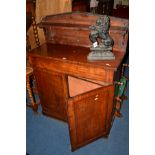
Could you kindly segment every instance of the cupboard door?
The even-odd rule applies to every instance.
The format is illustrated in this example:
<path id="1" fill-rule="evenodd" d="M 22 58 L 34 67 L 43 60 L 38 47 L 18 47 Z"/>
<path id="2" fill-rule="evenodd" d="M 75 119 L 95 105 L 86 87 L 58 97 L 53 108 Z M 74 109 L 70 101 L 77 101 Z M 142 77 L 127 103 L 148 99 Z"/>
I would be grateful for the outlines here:
<path id="1" fill-rule="evenodd" d="M 68 98 L 68 94 L 67 89 L 68 91 L 67 84 L 67 79 L 64 74 L 48 71 L 41 69 L 38 68 L 34 69 L 35 76 L 38 90 L 43 112 L 46 115 L 57 118 L 61 120 L 67 121 L 66 104 L 66 99 Z"/>
<path id="2" fill-rule="evenodd" d="M 113 115 L 113 104 L 114 90 L 114 86 L 112 85 L 110 86 L 102 87 L 85 93 L 74 97 L 69 99 L 68 102 L 67 106 L 68 122 L 69 126 L 70 136 L 72 151 L 91 142 L 92 141 L 100 137 L 107 137 L 108 134 L 111 127 L 111 123 Z"/>

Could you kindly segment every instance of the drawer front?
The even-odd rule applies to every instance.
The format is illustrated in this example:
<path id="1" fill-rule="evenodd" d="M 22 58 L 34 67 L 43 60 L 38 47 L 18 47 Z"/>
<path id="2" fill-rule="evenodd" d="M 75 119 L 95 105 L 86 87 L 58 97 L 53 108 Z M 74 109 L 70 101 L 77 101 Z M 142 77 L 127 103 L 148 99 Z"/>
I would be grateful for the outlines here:
<path id="1" fill-rule="evenodd" d="M 96 89 L 78 96 L 68 99 L 67 110 L 69 127 L 70 135 L 72 150 L 74 150 L 89 143 L 94 140 L 100 137 L 108 135 L 111 127 L 111 123 L 113 115 L 113 109 L 114 103 L 113 105 L 114 90 L 114 86 L 112 85 Z"/>
<path id="2" fill-rule="evenodd" d="M 34 69 L 35 67 L 39 68 L 56 72 L 70 75 L 79 77 L 84 78 L 95 80 L 102 81 L 106 83 L 111 84 L 113 83 L 113 80 L 114 70 L 107 69 L 101 68 L 95 66 L 83 64 L 78 64 L 72 63 L 66 60 L 62 61 L 54 59 L 50 59 L 35 57 L 30 57 L 30 60 L 31 64 L 33 67 Z"/>

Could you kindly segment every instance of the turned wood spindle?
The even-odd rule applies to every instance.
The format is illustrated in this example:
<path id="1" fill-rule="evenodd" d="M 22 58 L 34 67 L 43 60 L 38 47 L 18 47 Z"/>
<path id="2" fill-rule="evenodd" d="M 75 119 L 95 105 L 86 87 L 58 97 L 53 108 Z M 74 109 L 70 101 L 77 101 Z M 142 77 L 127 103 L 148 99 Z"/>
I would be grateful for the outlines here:
<path id="1" fill-rule="evenodd" d="M 124 76 L 124 73 L 125 67 L 129 67 L 129 65 L 127 64 L 123 64 L 122 67 L 121 76 Z"/>
<path id="2" fill-rule="evenodd" d="M 121 85 L 123 85 L 123 82 L 121 82 L 115 81 L 114 84 Z"/>
<path id="3" fill-rule="evenodd" d="M 37 48 L 38 46 L 39 48 L 40 44 L 38 33 L 37 26 L 35 19 L 34 15 L 33 17 L 32 15 L 32 23 L 34 35 L 36 44 Z"/>
<path id="4" fill-rule="evenodd" d="M 38 105 L 35 103 L 31 88 L 30 83 L 30 77 L 33 73 L 33 69 L 31 67 L 27 67 L 26 70 L 26 87 L 30 101 L 30 102 L 31 103 L 26 106 L 32 107 L 33 111 L 37 112 L 38 108 Z"/>

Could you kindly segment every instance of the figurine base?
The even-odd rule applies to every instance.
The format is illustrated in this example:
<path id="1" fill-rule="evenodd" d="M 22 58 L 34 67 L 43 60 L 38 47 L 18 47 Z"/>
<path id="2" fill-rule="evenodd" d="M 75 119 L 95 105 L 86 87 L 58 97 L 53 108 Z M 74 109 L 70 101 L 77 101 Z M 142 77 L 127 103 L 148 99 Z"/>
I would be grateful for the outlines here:
<path id="1" fill-rule="evenodd" d="M 91 51 L 87 57 L 87 60 L 91 61 L 94 60 L 114 60 L 115 58 L 114 54 L 110 51 L 92 51 L 92 53 Z"/>
<path id="2" fill-rule="evenodd" d="M 105 51 L 111 52 L 112 51 L 112 47 L 110 46 L 111 47 L 106 47 L 106 46 L 99 44 L 101 45 L 96 46 L 98 47 L 93 47 L 93 46 L 89 49 L 93 52 L 97 51 L 98 53 L 98 51 L 103 52 L 107 52 Z"/>

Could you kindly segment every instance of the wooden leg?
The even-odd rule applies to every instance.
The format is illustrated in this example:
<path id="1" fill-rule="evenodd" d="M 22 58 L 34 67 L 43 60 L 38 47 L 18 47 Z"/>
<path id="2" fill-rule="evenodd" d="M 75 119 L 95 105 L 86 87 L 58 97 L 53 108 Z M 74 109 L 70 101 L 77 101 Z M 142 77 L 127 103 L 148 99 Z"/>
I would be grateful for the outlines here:
<path id="1" fill-rule="evenodd" d="M 119 96 L 118 96 L 114 99 L 116 100 L 115 111 L 115 116 L 121 118 L 119 117 L 123 117 L 123 116 L 120 111 L 121 109 L 122 100 L 121 100 Z"/>
<path id="2" fill-rule="evenodd" d="M 123 116 L 120 111 L 121 107 L 121 103 L 120 102 L 116 102 L 116 103 L 115 116 L 121 118 L 119 117 L 123 117 Z"/>
<path id="3" fill-rule="evenodd" d="M 129 98 L 127 96 L 123 95 L 121 97 L 122 100 L 127 100 Z"/>
<path id="4" fill-rule="evenodd" d="M 32 94 L 32 90 L 31 90 L 29 77 L 27 77 L 26 80 L 26 87 L 29 97 L 31 105 L 30 106 L 32 107 L 33 111 L 37 112 L 38 108 L 38 106 L 35 102 Z"/>

